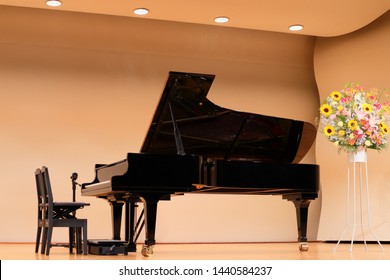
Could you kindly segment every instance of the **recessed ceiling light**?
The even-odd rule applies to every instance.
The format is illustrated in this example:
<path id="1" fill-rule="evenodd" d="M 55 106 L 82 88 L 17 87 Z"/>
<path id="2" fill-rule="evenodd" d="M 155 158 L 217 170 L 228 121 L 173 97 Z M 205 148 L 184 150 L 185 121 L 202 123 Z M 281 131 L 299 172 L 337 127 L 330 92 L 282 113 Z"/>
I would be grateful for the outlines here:
<path id="1" fill-rule="evenodd" d="M 299 24 L 296 24 L 289 26 L 289 30 L 292 31 L 299 31 L 303 29 L 303 26 Z"/>
<path id="2" fill-rule="evenodd" d="M 229 21 L 229 18 L 225 16 L 219 16 L 221 17 L 217 17 L 213 20 L 217 23 L 225 23 Z"/>
<path id="3" fill-rule="evenodd" d="M 49 0 L 45 2 L 47 3 L 46 4 L 49 6 L 54 7 L 58 7 L 62 5 L 62 2 L 58 0 Z"/>
<path id="4" fill-rule="evenodd" d="M 138 8 L 134 10 L 133 9 L 133 13 L 137 15 L 145 15 L 149 13 L 149 10 L 145 8 Z"/>

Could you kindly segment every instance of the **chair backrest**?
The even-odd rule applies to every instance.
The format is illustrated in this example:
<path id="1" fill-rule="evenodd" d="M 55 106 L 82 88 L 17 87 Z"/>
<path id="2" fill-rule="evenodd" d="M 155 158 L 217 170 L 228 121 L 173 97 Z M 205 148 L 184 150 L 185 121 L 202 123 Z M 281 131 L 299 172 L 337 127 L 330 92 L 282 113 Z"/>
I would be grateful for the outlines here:
<path id="1" fill-rule="evenodd" d="M 38 205 L 40 205 L 45 202 L 45 197 L 46 197 L 44 188 L 42 172 L 41 173 L 41 169 L 37 168 L 39 169 L 36 169 L 35 173 L 36 187 L 37 191 Z"/>
<path id="2" fill-rule="evenodd" d="M 45 191 L 45 197 L 47 205 L 47 211 L 46 218 L 49 218 L 47 219 L 52 220 L 53 218 L 53 195 L 50 181 L 49 172 L 47 167 L 43 166 L 41 169 L 42 178 L 44 193 Z"/>
<path id="3" fill-rule="evenodd" d="M 37 192 L 38 204 L 38 215 L 40 219 L 53 219 L 53 197 L 48 169 L 48 168 L 44 166 L 40 169 L 36 169 L 35 174 Z"/>
<path id="4" fill-rule="evenodd" d="M 36 187 L 37 191 L 38 207 L 38 219 L 42 220 L 43 219 L 44 219 L 46 215 L 45 216 L 46 211 L 45 211 L 48 206 L 48 201 L 47 194 L 44 182 L 43 173 L 42 175 L 42 170 L 38 168 L 35 172 Z"/>

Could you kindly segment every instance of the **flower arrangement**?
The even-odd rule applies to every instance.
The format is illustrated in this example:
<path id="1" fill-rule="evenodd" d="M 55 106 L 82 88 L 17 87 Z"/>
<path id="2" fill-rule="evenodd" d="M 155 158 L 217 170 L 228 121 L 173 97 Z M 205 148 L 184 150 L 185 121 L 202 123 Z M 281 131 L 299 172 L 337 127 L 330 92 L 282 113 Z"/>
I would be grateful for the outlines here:
<path id="1" fill-rule="evenodd" d="M 389 128 L 387 124 L 390 112 L 390 103 L 386 102 L 382 104 L 379 101 L 384 92 L 374 88 L 367 91 L 358 84 L 350 83 L 340 90 L 331 92 L 325 99 L 321 105 L 320 110 L 320 119 L 322 126 L 322 131 L 329 141 L 333 142 L 339 149 L 348 152 L 354 152 L 368 148 L 381 151 L 387 147 L 387 140 L 389 133 Z"/>

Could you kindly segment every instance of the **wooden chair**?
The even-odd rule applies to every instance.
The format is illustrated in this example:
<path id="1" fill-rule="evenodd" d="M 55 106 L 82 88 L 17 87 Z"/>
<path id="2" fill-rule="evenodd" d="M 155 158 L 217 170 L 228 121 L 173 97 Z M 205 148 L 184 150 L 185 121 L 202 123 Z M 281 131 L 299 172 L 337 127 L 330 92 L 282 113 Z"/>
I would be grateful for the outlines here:
<path id="1" fill-rule="evenodd" d="M 69 250 L 71 254 L 73 251 L 73 244 L 76 244 L 77 254 L 81 253 L 81 246 L 84 254 L 87 254 L 87 219 L 77 219 L 74 214 L 76 210 L 77 210 L 90 205 L 89 203 L 79 202 L 54 202 L 48 169 L 47 167 L 43 167 L 40 169 L 38 168 L 35 173 L 36 184 L 38 200 L 38 225 L 36 241 L 35 252 L 38 252 L 39 246 L 39 242 L 41 238 L 42 228 L 43 232 L 41 246 L 41 253 L 48 255 L 50 254 L 50 249 L 53 245 L 51 241 L 54 227 L 69 227 Z M 76 234 L 76 240 L 74 240 L 75 232 Z M 79 236 L 82 232 L 83 237 Z"/>

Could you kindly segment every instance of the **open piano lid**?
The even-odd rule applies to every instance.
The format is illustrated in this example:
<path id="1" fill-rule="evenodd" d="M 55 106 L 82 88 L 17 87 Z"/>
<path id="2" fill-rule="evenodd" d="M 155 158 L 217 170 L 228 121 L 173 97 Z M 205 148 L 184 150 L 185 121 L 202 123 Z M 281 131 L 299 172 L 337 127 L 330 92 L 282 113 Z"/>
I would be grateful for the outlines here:
<path id="1" fill-rule="evenodd" d="M 168 79 L 148 132 L 141 149 L 141 153 L 162 154 L 192 154 L 214 159 L 237 160 L 246 160 L 266 162 L 296 163 L 300 161 L 310 148 L 316 138 L 316 129 L 312 124 L 301 121 L 236 111 L 224 108 L 214 104 L 206 98 L 215 76 L 206 74 L 170 72 Z"/>

